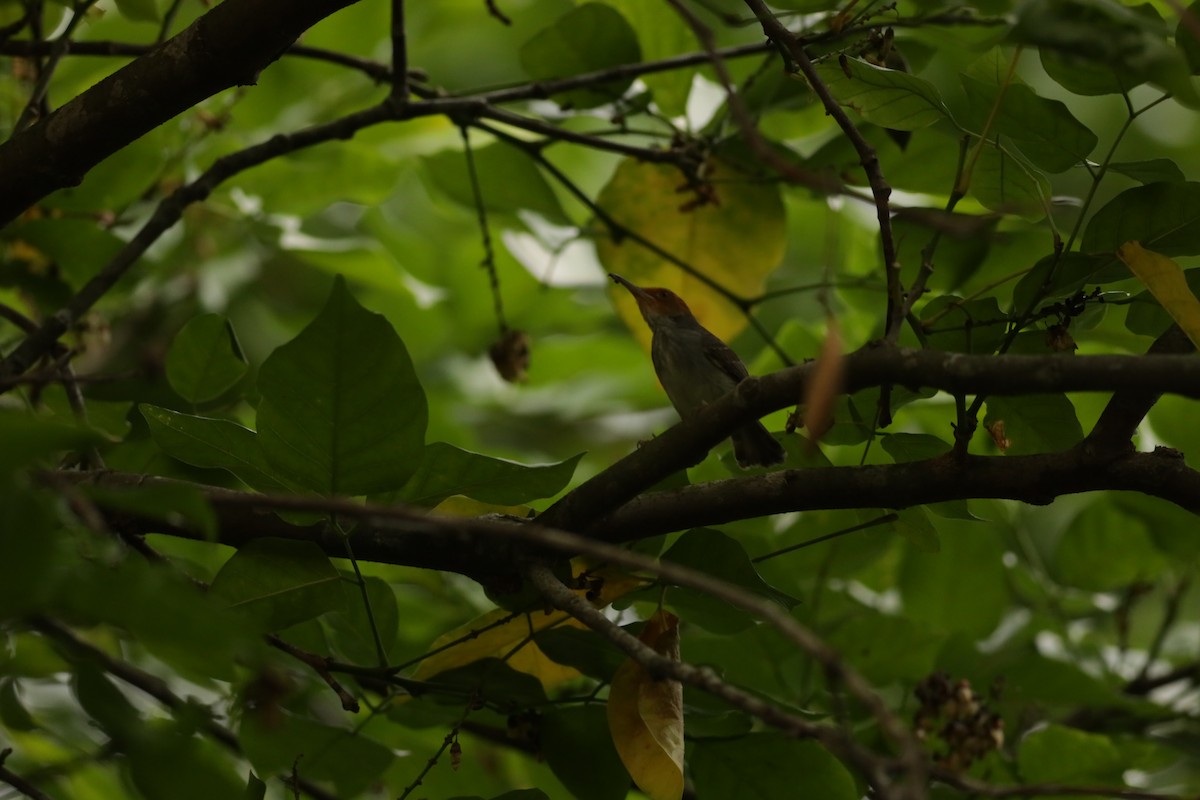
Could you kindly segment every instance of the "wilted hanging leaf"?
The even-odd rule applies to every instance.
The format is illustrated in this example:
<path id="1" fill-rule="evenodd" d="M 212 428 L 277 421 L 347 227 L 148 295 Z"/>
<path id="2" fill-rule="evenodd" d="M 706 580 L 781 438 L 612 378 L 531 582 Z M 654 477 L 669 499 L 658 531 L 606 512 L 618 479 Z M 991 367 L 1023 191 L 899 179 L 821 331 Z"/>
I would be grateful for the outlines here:
<path id="1" fill-rule="evenodd" d="M 1013 443 L 1006 437 L 1004 420 L 1000 419 L 990 424 L 985 424 L 985 430 L 988 432 L 996 446 L 1003 452 L 1010 448 Z"/>
<path id="2" fill-rule="evenodd" d="M 1124 262 L 1195 345 L 1200 349 L 1200 303 L 1188 286 L 1182 270 L 1176 262 L 1161 254 L 1144 249 L 1138 241 L 1129 241 L 1117 249 L 1117 256 Z"/>
<path id="3" fill-rule="evenodd" d="M 843 367 L 842 354 L 842 341 L 836 319 L 830 317 L 828 321 L 828 332 L 824 342 L 811 380 L 807 382 L 804 400 L 806 410 L 804 420 L 810 442 L 815 446 L 821 437 L 833 424 L 832 416 L 833 408 L 841 392 Z"/>
<path id="4" fill-rule="evenodd" d="M 623 663 L 614 676 L 607 704 L 609 726 L 618 754 L 637 786 L 653 800 L 680 800 L 683 791 L 684 731 L 681 683 L 673 680 L 655 678 L 639 663 L 631 659 Z M 662 656 L 679 661 L 678 617 L 660 610 L 648 621 L 639 638 Z"/>

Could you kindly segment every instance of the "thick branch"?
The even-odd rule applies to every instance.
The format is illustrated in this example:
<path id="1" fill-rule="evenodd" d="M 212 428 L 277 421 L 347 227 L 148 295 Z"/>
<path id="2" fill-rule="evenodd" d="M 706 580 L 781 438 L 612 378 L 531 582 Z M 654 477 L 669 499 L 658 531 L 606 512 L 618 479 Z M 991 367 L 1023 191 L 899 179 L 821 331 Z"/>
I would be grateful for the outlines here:
<path id="1" fill-rule="evenodd" d="M 125 145 L 210 96 L 230 87 L 255 83 L 261 70 L 280 56 L 307 28 L 356 0 L 228 0 L 216 6 L 181 33 L 74 98 L 37 125 L 19 133 L 0 146 L 0 174 L 7 189 L 0 198 L 0 226 L 5 225 L 38 200 L 56 189 L 78 184 L 90 168 Z"/>
<path id="2" fill-rule="evenodd" d="M 1042 506 L 1063 495 L 1100 490 L 1128 490 L 1164 499 L 1195 513 L 1200 513 L 1200 474 L 1168 451 L 1136 454 L 1114 461 L 1089 461 L 1080 447 L 1063 453 L 1027 456 L 947 456 L 929 460 L 890 465 L 789 470 L 753 477 L 709 482 L 667 491 L 640 495 L 585 529 L 607 541 L 628 541 L 662 533 L 785 512 L 818 509 L 874 507 L 896 509 L 954 499 L 987 498 L 1011 499 Z"/>
<path id="3" fill-rule="evenodd" d="M 979 394 L 1008 395 L 1074 391 L 1116 391 L 1136 387 L 1139 391 L 1170 392 L 1200 398 L 1200 358 L 1174 355 L 1128 356 L 979 356 L 876 345 L 855 352 L 845 358 L 843 391 L 850 392 L 885 384 L 939 389 L 955 395 Z M 578 487 L 541 516 L 543 524 L 573 530 L 587 529 L 598 519 L 680 469 L 694 465 L 747 418 L 756 418 L 798 402 L 815 367 L 812 362 L 743 381 L 736 389 L 688 421 L 675 426 Z M 1171 485 L 1159 487 L 1159 493 L 1182 491 L 1190 481 L 1186 473 L 1173 474 Z M 1137 475 L 1122 475 L 1119 480 L 1134 480 L 1136 486 L 1114 487 L 1115 478 L 1090 488 L 1127 488 L 1141 490 L 1142 483 Z M 872 501 L 864 496 L 857 505 L 870 505 Z M 1086 491 L 1083 479 L 1074 491 Z"/>

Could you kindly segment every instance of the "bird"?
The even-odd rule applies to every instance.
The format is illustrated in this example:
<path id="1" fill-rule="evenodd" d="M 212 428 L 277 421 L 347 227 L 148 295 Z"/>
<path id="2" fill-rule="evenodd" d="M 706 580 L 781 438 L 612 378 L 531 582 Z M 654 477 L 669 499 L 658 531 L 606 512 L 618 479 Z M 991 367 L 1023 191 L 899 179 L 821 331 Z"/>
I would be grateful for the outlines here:
<path id="1" fill-rule="evenodd" d="M 651 357 L 655 371 L 667 395 L 680 417 L 685 420 L 697 415 L 702 408 L 720 398 L 749 376 L 747 368 L 733 350 L 698 322 L 682 298 L 666 288 L 643 288 L 614 273 L 608 273 L 611 279 L 629 291 L 636 301 L 641 314 L 652 331 Z M 771 466 L 785 461 L 785 449 L 758 420 L 737 428 L 731 435 L 736 462 L 743 468 Z"/>

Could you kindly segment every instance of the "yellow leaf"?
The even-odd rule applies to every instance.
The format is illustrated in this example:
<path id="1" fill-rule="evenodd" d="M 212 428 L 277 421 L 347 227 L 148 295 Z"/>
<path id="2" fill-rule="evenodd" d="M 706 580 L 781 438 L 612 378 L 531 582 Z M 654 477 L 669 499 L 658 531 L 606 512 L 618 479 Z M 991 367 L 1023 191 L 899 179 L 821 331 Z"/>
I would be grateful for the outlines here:
<path id="1" fill-rule="evenodd" d="M 683 794 L 684 732 L 681 684 L 676 681 L 655 679 L 636 661 L 629 659 L 619 667 L 613 679 L 607 705 L 609 726 L 618 754 L 636 785 L 653 800 L 679 800 Z M 675 661 L 679 660 L 678 617 L 660 610 L 647 622 L 639 639 L 660 654 Z"/>
<path id="2" fill-rule="evenodd" d="M 1200 350 L 1200 303 L 1188 286 L 1182 270 L 1172 259 L 1158 253 L 1144 249 L 1138 241 L 1130 241 L 1118 248 L 1117 255 L 1146 287 L 1167 313 L 1184 332 L 1195 346 Z"/>
<path id="3" fill-rule="evenodd" d="M 716 160 L 706 175 L 713 196 L 701 198 L 689 190 L 682 174 L 673 166 L 623 161 L 598 197 L 598 204 L 616 220 L 742 298 L 761 294 L 767 277 L 784 257 L 786 240 L 784 208 L 776 185 L 756 183 Z M 597 253 L 606 268 L 641 286 L 669 288 L 684 299 L 700 323 L 727 342 L 746 326 L 746 318 L 736 307 L 697 278 L 628 237 L 618 242 L 607 236 L 597 238 Z M 650 334 L 627 290 L 612 285 L 609 292 L 623 320 L 648 348 Z"/>
<path id="4" fill-rule="evenodd" d="M 430 645 L 431 651 L 460 640 L 464 640 L 422 661 L 411 677 L 415 680 L 427 680 L 444 671 L 461 667 L 485 658 L 504 658 L 519 645 L 526 642 L 507 662 L 513 669 L 535 676 L 548 691 L 581 675 L 575 669 L 557 663 L 546 657 L 534 643 L 526 641 L 531 634 L 560 625 L 584 626 L 561 610 L 548 613 L 540 610 L 519 615 L 502 624 L 496 624 L 510 615 L 505 609 L 494 609 L 440 636 Z M 593 577 L 604 579 L 593 602 L 598 607 L 606 606 L 619 597 L 642 586 L 644 581 L 612 569 L 591 572 Z M 580 572 L 587 567 L 581 563 L 575 571 Z"/>
<path id="5" fill-rule="evenodd" d="M 436 514 L 458 517 L 478 517 L 489 513 L 502 514 L 523 518 L 530 516 L 532 509 L 528 506 L 506 506 L 481 502 L 462 495 L 452 495 L 439 503 L 432 511 Z"/>

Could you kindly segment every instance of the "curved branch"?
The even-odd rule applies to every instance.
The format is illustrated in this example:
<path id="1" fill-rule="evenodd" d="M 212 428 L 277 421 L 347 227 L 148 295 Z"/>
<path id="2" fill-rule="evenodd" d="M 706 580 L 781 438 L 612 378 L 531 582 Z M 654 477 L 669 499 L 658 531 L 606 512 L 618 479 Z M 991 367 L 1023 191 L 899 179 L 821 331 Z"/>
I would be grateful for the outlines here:
<path id="1" fill-rule="evenodd" d="M 90 168 L 125 145 L 213 94 L 234 86 L 255 83 L 260 71 L 280 56 L 308 27 L 357 0 L 228 0 L 210 10 L 184 31 L 80 94 L 38 124 L 20 132 L 0 146 L 0 171 L 7 189 L 0 198 L 0 226 L 5 225 L 38 200 L 57 189 L 78 184 Z"/>
<path id="2" fill-rule="evenodd" d="M 1180 355 L 1110 356 L 992 356 L 926 351 L 876 343 L 844 358 L 842 392 L 851 393 L 865 388 L 887 384 L 938 389 L 954 395 L 980 394 L 1005 395 L 1079 391 L 1118 391 L 1133 388 L 1146 392 L 1169 392 L 1200 398 L 1200 358 Z M 812 362 L 748 380 L 689 420 L 675 426 L 571 491 L 541 516 L 543 524 L 570 530 L 586 530 L 598 519 L 675 472 L 700 462 L 710 449 L 727 437 L 739 425 L 800 401 L 816 363 Z M 1180 492 L 1188 482 L 1186 475 L 1173 475 L 1170 485 L 1158 487 L 1161 492 Z M 1122 477 L 1134 481 L 1141 487 L 1136 474 Z M 870 505 L 870 499 L 861 497 L 859 505 Z M 1093 488 L 1118 488 L 1110 485 L 1098 485 Z"/>

